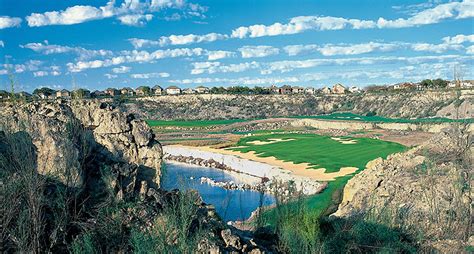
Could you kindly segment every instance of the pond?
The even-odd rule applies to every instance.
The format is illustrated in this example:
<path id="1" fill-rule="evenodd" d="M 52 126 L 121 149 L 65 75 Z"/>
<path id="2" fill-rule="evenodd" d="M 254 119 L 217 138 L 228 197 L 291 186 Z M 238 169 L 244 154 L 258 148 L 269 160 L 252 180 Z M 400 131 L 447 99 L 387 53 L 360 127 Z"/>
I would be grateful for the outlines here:
<path id="1" fill-rule="evenodd" d="M 247 220 L 253 212 L 262 204 L 266 206 L 274 204 L 275 200 L 271 195 L 263 194 L 256 191 L 246 190 L 229 190 L 219 187 L 210 185 L 206 183 L 201 183 L 201 177 L 206 177 L 215 181 L 224 182 L 232 181 L 236 183 L 243 183 L 238 178 L 221 170 L 178 163 L 174 163 L 166 162 L 165 169 L 162 178 L 161 186 L 166 190 L 178 189 L 183 190 L 193 189 L 198 191 L 205 203 L 214 205 L 219 216 L 225 221 Z"/>

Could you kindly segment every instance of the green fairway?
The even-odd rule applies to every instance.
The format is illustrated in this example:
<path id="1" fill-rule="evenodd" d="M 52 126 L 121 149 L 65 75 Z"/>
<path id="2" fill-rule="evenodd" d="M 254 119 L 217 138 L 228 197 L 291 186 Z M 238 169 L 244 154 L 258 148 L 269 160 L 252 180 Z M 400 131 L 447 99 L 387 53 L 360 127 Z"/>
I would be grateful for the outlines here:
<path id="1" fill-rule="evenodd" d="M 367 116 L 359 115 L 351 113 L 332 113 L 334 114 L 311 116 L 296 116 L 293 118 L 313 118 L 317 119 L 338 120 L 346 120 L 357 121 L 370 122 L 393 123 L 440 123 L 461 121 L 464 122 L 474 123 L 474 119 L 473 118 L 453 120 L 453 119 L 436 117 L 432 118 L 407 119 L 403 118 L 390 118 L 379 116 Z"/>
<path id="2" fill-rule="evenodd" d="M 321 193 L 307 197 L 304 201 L 309 213 L 313 214 L 317 216 L 322 213 L 333 204 L 333 196 L 335 192 L 342 190 L 349 179 L 362 170 L 363 170 L 368 162 L 379 157 L 385 158 L 390 154 L 403 151 L 407 148 L 398 143 L 366 138 L 341 137 L 345 140 L 353 140 L 357 143 L 351 144 L 343 144 L 326 136 L 322 136 L 314 134 L 272 134 L 247 137 L 243 138 L 238 142 L 237 146 L 249 146 L 246 148 L 232 148 L 230 149 L 243 152 L 254 151 L 260 156 L 273 156 L 281 160 L 290 161 L 297 163 L 310 163 L 315 168 L 326 168 L 328 172 L 336 172 L 342 167 L 359 167 L 356 173 L 336 178 L 334 181 L 329 182 L 327 188 Z M 262 145 L 257 145 L 249 143 L 256 140 L 263 141 L 271 141 L 270 139 L 293 139 L 295 140 Z M 274 216 L 274 210 L 268 210 L 265 215 L 267 222 L 271 223 Z"/>
<path id="3" fill-rule="evenodd" d="M 396 143 L 367 138 L 362 138 L 342 137 L 345 141 L 353 140 L 354 144 L 344 144 L 339 141 L 334 140 L 327 136 L 322 136 L 314 134 L 271 134 L 269 135 L 261 135 L 242 138 L 237 144 L 237 146 L 247 146 L 238 148 L 230 148 L 233 150 L 243 152 L 255 151 L 259 156 L 264 157 L 273 156 L 284 161 L 290 161 L 296 163 L 308 163 L 315 168 L 326 168 L 327 172 L 336 172 L 342 167 L 353 167 L 364 168 L 367 162 L 378 157 L 385 157 L 392 153 L 399 152 L 404 150 L 404 146 Z M 262 141 L 267 142 L 271 139 L 295 139 L 290 141 L 280 142 L 262 145 L 256 145 L 249 143 L 253 141 Z"/>
<path id="4" fill-rule="evenodd" d="M 248 120 L 242 119 L 232 119 L 228 120 L 192 120 L 188 121 L 172 120 L 166 121 L 168 120 L 146 120 L 147 124 L 151 127 L 168 127 L 172 126 L 181 127 L 207 127 L 217 125 L 224 125 L 247 121 Z"/>

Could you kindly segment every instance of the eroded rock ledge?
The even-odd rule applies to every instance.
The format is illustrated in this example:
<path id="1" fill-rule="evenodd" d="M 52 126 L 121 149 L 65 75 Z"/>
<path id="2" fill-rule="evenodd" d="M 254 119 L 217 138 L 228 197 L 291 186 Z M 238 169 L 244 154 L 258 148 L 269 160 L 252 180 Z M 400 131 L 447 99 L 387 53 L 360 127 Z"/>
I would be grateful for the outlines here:
<path id="1" fill-rule="evenodd" d="M 139 174 L 145 177 L 149 177 L 155 185 L 159 185 L 160 170 L 162 159 L 162 152 L 161 145 L 155 140 L 152 132 L 144 121 L 134 119 L 133 115 L 127 114 L 110 104 L 97 101 L 84 101 L 64 102 L 58 101 L 56 102 L 35 102 L 17 105 L 7 104 L 1 106 L 0 117 L 0 128 L 11 132 L 24 131 L 30 135 L 38 152 L 38 172 L 43 173 L 50 173 L 60 171 L 66 167 L 73 172 L 77 179 L 74 184 L 82 184 L 83 178 L 84 158 L 93 156 L 89 153 L 99 151 L 111 158 L 121 160 L 141 166 Z"/>

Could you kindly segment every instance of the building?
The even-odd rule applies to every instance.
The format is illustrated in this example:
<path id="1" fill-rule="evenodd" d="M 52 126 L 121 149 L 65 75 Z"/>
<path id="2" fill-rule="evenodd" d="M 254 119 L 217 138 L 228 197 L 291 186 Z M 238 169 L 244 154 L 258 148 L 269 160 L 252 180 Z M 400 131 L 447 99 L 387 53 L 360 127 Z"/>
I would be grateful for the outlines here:
<path id="1" fill-rule="evenodd" d="M 292 89 L 291 86 L 287 85 L 283 85 L 285 86 L 280 87 L 279 92 L 281 94 L 290 94 L 292 93 Z"/>
<path id="2" fill-rule="evenodd" d="M 181 89 L 179 87 L 175 86 L 168 86 L 170 87 L 166 88 L 166 93 L 169 95 L 176 95 L 181 94 Z"/>
<path id="3" fill-rule="evenodd" d="M 269 89 L 270 93 L 275 94 L 279 94 L 280 92 L 280 88 L 275 85 L 273 85 L 269 87 Z"/>
<path id="4" fill-rule="evenodd" d="M 135 95 L 135 91 L 131 88 L 129 87 L 125 87 L 120 90 L 121 95 L 129 96 L 133 96 Z"/>
<path id="5" fill-rule="evenodd" d="M 312 87 L 308 87 L 304 89 L 304 93 L 307 94 L 311 94 L 311 95 L 315 94 L 315 89 Z"/>
<path id="6" fill-rule="evenodd" d="M 11 98 L 10 97 L 10 93 L 8 93 L 8 92 L 4 90 L 0 90 L 0 100 L 5 99 Z"/>
<path id="7" fill-rule="evenodd" d="M 186 94 L 195 94 L 196 92 L 197 91 L 191 88 L 187 88 L 183 90 L 183 93 Z"/>
<path id="8" fill-rule="evenodd" d="M 322 93 L 325 94 L 330 94 L 331 93 L 331 89 L 328 87 L 323 87 L 321 90 Z"/>
<path id="9" fill-rule="evenodd" d="M 474 80 L 465 80 L 460 82 L 462 83 L 460 84 L 462 88 L 473 88 L 474 86 Z"/>
<path id="10" fill-rule="evenodd" d="M 355 86 L 351 86 L 348 90 L 349 92 L 354 93 L 360 93 L 361 91 L 361 89 L 360 88 Z"/>
<path id="11" fill-rule="evenodd" d="M 114 97 L 120 95 L 120 91 L 114 88 L 109 88 L 104 91 L 106 95 L 108 95 Z"/>
<path id="12" fill-rule="evenodd" d="M 68 90 L 64 89 L 57 91 L 56 94 L 56 98 L 71 98 L 71 94 Z"/>
<path id="13" fill-rule="evenodd" d="M 211 90 L 207 87 L 201 86 L 197 86 L 199 87 L 195 87 L 197 88 L 195 89 L 197 93 L 203 94 L 204 93 L 209 93 L 210 91 Z"/>
<path id="14" fill-rule="evenodd" d="M 139 86 L 139 87 L 135 89 L 136 95 L 141 96 L 146 96 L 151 94 L 151 90 L 150 87 L 146 86 Z"/>
<path id="15" fill-rule="evenodd" d="M 91 93 L 91 97 L 96 98 L 98 98 L 106 96 L 107 94 L 103 91 L 95 90 L 97 91 L 95 91 Z"/>
<path id="16" fill-rule="evenodd" d="M 164 91 L 162 87 L 158 85 L 155 85 L 152 89 L 152 93 L 155 95 L 162 95 Z"/>
<path id="17" fill-rule="evenodd" d="M 343 85 L 339 84 L 335 84 L 331 90 L 333 94 L 344 94 L 346 91 L 346 89 Z"/>
<path id="18" fill-rule="evenodd" d="M 304 93 L 304 89 L 303 87 L 295 86 L 290 89 L 292 89 L 292 93 L 295 94 L 300 94 Z"/>
<path id="19" fill-rule="evenodd" d="M 404 82 L 402 83 L 398 83 L 394 85 L 393 84 L 393 88 L 394 90 L 409 89 L 413 89 L 417 88 L 416 84 L 415 84 L 408 82 Z"/>
<path id="20" fill-rule="evenodd" d="M 463 80 L 465 81 L 457 80 L 452 80 L 454 81 L 450 81 L 447 86 L 449 88 L 474 88 L 474 80 Z"/>
<path id="21" fill-rule="evenodd" d="M 42 90 L 43 91 L 39 91 L 36 93 L 35 94 L 38 98 L 43 99 L 50 99 L 52 95 L 53 97 L 54 96 L 56 92 L 55 91 L 53 92 L 46 91 Z"/>

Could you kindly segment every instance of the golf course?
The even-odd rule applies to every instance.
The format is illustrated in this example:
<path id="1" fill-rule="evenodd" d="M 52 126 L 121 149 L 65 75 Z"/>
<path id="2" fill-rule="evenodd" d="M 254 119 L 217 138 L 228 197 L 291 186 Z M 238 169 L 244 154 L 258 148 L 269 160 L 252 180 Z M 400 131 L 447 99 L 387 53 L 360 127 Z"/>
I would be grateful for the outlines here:
<path id="1" fill-rule="evenodd" d="M 364 138 L 341 137 L 337 138 L 313 134 L 279 134 L 259 135 L 242 138 L 237 144 L 236 148 L 229 148 L 232 150 L 246 153 L 253 150 L 259 157 L 267 157 L 272 156 L 280 160 L 292 162 L 296 164 L 303 163 L 307 163 L 312 169 L 325 168 L 327 173 L 336 172 L 343 167 L 356 167 L 360 169 L 364 168 L 367 162 L 378 157 L 385 157 L 392 153 L 403 151 L 404 146 L 396 143 L 373 139 Z M 280 142 L 271 142 L 277 140 Z"/>
<path id="2" fill-rule="evenodd" d="M 397 143 L 367 138 L 339 137 L 333 137 L 314 134 L 306 134 L 291 133 L 287 134 L 279 134 L 259 135 L 241 138 L 235 147 L 227 148 L 231 150 L 243 153 L 253 153 L 259 157 L 273 157 L 277 160 L 299 164 L 306 164 L 305 171 L 324 169 L 324 173 L 335 173 L 344 168 L 352 167 L 356 168 L 353 172 L 341 174 L 333 180 L 328 181 L 328 185 L 324 191 L 318 194 L 308 197 L 305 202 L 309 212 L 319 214 L 325 211 L 333 202 L 334 193 L 341 190 L 350 178 L 355 174 L 363 170 L 368 162 L 379 157 L 385 158 L 391 154 L 404 151 L 406 147 Z"/>

